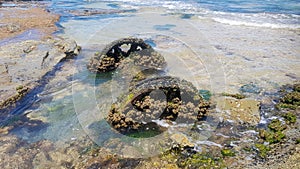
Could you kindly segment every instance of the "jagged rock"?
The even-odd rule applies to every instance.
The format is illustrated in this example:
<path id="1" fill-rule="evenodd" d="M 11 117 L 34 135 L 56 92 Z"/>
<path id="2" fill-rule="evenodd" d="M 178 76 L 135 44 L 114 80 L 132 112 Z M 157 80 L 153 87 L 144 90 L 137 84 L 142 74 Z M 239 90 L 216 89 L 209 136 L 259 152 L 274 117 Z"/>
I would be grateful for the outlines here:
<path id="1" fill-rule="evenodd" d="M 174 134 L 170 137 L 174 142 L 182 147 L 191 147 L 191 148 L 195 146 L 192 142 L 190 142 L 188 138 L 183 134 L 175 133 L 177 134 Z"/>

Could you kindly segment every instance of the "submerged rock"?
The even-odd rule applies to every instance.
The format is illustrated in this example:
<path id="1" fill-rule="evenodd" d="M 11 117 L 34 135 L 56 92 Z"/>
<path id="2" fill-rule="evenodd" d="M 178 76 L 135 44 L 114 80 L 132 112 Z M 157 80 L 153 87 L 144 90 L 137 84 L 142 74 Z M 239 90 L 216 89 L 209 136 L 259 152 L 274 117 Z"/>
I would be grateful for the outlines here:
<path id="1" fill-rule="evenodd" d="M 0 55 L 2 56 L 0 59 L 0 79 L 1 84 L 0 95 L 0 109 L 6 108 L 12 105 L 21 98 L 25 95 L 32 89 L 39 85 L 40 81 L 49 71 L 53 70 L 58 63 L 66 59 L 71 58 L 78 54 L 80 50 L 80 48 L 75 41 L 57 38 L 51 38 L 51 37 L 44 40 L 31 40 L 0 46 Z"/>
<path id="2" fill-rule="evenodd" d="M 251 84 L 246 84 L 242 86 L 241 85 L 240 91 L 243 93 L 250 93 L 259 94 L 261 92 L 261 88 L 254 84 L 255 83 L 249 83 Z"/>
<path id="3" fill-rule="evenodd" d="M 134 52 L 135 52 L 147 49 L 151 49 L 151 46 L 145 43 L 142 39 L 134 38 L 123 38 L 125 39 L 121 39 L 114 41 L 108 45 L 103 49 L 101 53 L 96 53 L 94 57 L 92 57 L 90 61 L 87 66 L 87 67 L 90 71 L 95 73 L 104 72 L 108 72 L 116 69 L 119 65 L 122 60 L 127 57 Z"/>
<path id="4" fill-rule="evenodd" d="M 246 98 L 246 96 L 238 93 L 234 94 L 226 93 L 222 93 L 223 96 L 232 97 L 238 99 L 242 99 Z"/>
<path id="5" fill-rule="evenodd" d="M 260 119 L 260 112 L 259 110 L 260 104 L 258 101 L 250 99 L 242 99 L 226 98 L 223 98 L 219 99 L 217 104 L 220 105 L 221 111 L 222 109 L 222 113 L 221 115 L 223 119 L 240 123 L 247 123 L 252 125 L 256 125 L 259 123 Z"/>

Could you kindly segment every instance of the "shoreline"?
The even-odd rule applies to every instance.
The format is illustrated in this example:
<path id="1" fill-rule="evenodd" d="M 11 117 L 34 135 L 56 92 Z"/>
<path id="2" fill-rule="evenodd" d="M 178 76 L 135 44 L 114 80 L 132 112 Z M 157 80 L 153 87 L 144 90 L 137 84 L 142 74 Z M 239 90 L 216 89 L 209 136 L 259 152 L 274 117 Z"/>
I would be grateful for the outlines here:
<path id="1" fill-rule="evenodd" d="M 80 49 L 76 42 L 69 39 L 63 39 L 52 34 L 59 29 L 55 25 L 59 20 L 59 15 L 49 12 L 46 8 L 45 4 L 20 2 L 15 2 L 15 7 L 1 7 L 0 11 L 2 15 L 0 19 L 1 24 L 0 29 L 0 56 L 0 78 L 1 76 L 0 84 L 1 88 L 0 107 L 0 112 L 7 112 L 13 107 L 15 103 L 21 99 L 33 89 L 40 85 L 40 82 L 47 73 L 53 70 L 58 63 L 67 58 L 71 58 L 79 53 Z M 5 115 L 1 114 L 1 118 Z"/>

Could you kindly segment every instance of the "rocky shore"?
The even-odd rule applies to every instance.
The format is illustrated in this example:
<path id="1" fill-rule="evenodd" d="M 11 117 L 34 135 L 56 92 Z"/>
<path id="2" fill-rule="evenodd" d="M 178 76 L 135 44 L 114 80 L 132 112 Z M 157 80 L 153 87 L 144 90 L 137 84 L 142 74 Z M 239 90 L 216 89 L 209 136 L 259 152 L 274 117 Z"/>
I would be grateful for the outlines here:
<path id="1" fill-rule="evenodd" d="M 138 71 L 126 62 L 115 62 L 119 58 L 113 55 L 109 56 L 112 51 L 96 52 L 87 68 L 92 72 L 106 72 L 106 70 L 118 70 L 121 77 L 132 77 L 130 89 L 126 95 L 121 95 L 109 111 L 107 117 L 101 121 L 94 121 L 96 125 L 109 124 L 116 129 L 128 135 L 127 140 L 120 141 L 116 138 L 109 138 L 103 145 L 97 144 L 80 129 L 67 122 L 72 116 L 78 121 L 72 100 L 72 90 L 64 90 L 56 96 L 57 101 L 52 98 L 46 98 L 46 102 L 51 102 L 44 111 L 30 112 L 20 115 L 12 115 L 8 121 L 7 116 L 18 101 L 43 83 L 49 83 L 51 87 L 45 88 L 47 94 L 56 89 L 59 83 L 64 83 L 59 76 L 63 78 L 72 74 L 69 67 L 65 66 L 62 71 L 55 74 L 57 65 L 66 63 L 80 52 L 80 48 L 74 40 L 60 38 L 51 34 L 58 29 L 55 24 L 60 17 L 46 10 L 43 5 L 32 4 L 21 2 L 12 7 L 0 7 L 0 23 L 0 122 L 4 121 L 7 123 L 0 123 L 0 168 L 86 168 L 90 169 L 103 168 L 207 168 L 300 168 L 300 143 L 299 84 L 283 86 L 280 91 L 262 91 L 254 85 L 250 83 L 240 87 L 240 93 L 229 93 L 217 94 L 207 90 L 200 90 L 187 81 L 180 81 L 176 78 L 170 77 L 159 78 L 152 75 L 153 71 Z M 143 143 L 136 140 L 155 136 L 164 132 L 165 140 L 158 142 L 168 149 L 161 149 L 159 154 L 146 158 L 142 158 L 142 152 L 135 147 L 123 143 L 134 140 L 138 145 Z M 163 68 L 165 60 L 161 59 L 161 55 L 145 48 L 145 53 L 137 52 L 132 57 L 137 60 L 132 65 L 154 68 Z M 51 140 L 46 137 L 37 141 L 25 138 L 24 133 L 29 137 L 49 127 L 56 137 L 60 133 L 67 134 L 63 128 L 69 128 L 77 132 L 82 132 L 84 136 L 78 136 L 68 140 Z M 156 132 L 162 127 L 155 123 L 154 130 L 138 130 L 138 132 L 127 132 L 130 125 L 139 127 L 135 121 L 152 122 L 144 128 L 150 128 L 158 117 L 168 122 L 163 131 Z M 167 102 L 161 101 L 161 94 L 158 89 L 170 94 Z M 93 15 L 102 13 L 94 11 L 79 11 L 77 15 Z M 201 120 L 205 117 L 212 120 L 215 128 L 211 128 Z M 49 82 L 44 80 L 49 72 L 54 72 L 54 80 Z M 65 123 L 56 128 L 50 125 L 58 121 Z M 100 127 L 94 131 L 106 137 L 111 137 L 99 132 L 105 129 Z M 140 59 L 152 54 L 156 60 Z M 84 90 L 92 86 L 85 84 L 78 84 Z M 177 97 L 179 92 L 190 97 L 184 98 Z M 128 158 L 123 154 L 135 154 L 135 158 Z M 163 107 L 167 107 L 163 116 L 159 117 Z M 198 139 L 203 134 L 211 134 L 203 139 Z M 130 50 L 131 46 L 125 44 L 122 48 Z M 176 125 L 173 121 L 179 122 L 183 118 L 182 125 Z M 107 84 L 117 80 L 118 76 L 107 82 Z M 209 107 L 215 108 L 216 105 L 222 105 L 211 111 Z M 175 84 L 180 84 L 181 92 Z M 101 57 L 103 62 L 97 63 Z M 165 128 L 173 130 L 165 132 Z M 212 133 L 204 133 L 210 129 Z M 162 84 L 169 81 L 170 85 Z M 143 114 L 135 109 L 141 109 Z M 132 105 L 136 107 L 130 111 Z M 94 127 L 90 125 L 81 127 Z M 115 111 L 118 107 L 121 111 Z M 254 95 L 260 99 L 253 98 Z M 146 80 L 151 77 L 151 81 Z"/>
<path id="2" fill-rule="evenodd" d="M 16 3 L 14 7 L 1 7 L 0 11 L 2 15 L 0 18 L 0 69 L 0 110 L 6 109 L 11 107 L 32 89 L 38 86 L 42 78 L 60 62 L 65 59 L 73 57 L 79 53 L 80 49 L 76 42 L 68 39 L 63 39 L 52 35 L 53 32 L 57 30 L 55 23 L 59 20 L 59 16 L 48 11 L 41 5 L 27 3 L 21 2 L 23 3 Z"/>

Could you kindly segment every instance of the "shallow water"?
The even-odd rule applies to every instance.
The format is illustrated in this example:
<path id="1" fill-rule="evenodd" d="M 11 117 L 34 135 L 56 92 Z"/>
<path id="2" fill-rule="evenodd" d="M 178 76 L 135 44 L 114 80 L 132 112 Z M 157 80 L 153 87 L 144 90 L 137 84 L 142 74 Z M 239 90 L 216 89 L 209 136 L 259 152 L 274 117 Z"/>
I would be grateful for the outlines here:
<path id="1" fill-rule="evenodd" d="M 115 84 L 108 84 L 114 76 L 96 76 L 88 71 L 85 66 L 91 56 L 103 49 L 105 45 L 117 39 L 130 36 L 142 38 L 163 55 L 168 63 L 165 73 L 172 76 L 176 76 L 191 82 L 200 90 L 210 90 L 214 97 L 223 92 L 235 93 L 243 92 L 253 99 L 262 100 L 270 98 L 267 94 L 277 91 L 281 85 L 299 80 L 300 72 L 300 52 L 298 48 L 300 41 L 299 37 L 300 31 L 294 27 L 299 26 L 298 16 L 288 18 L 297 22 L 292 22 L 291 28 L 286 22 L 281 29 L 273 29 L 272 26 L 260 27 L 260 21 L 253 24 L 227 24 L 217 20 L 209 13 L 204 17 L 203 13 L 193 11 L 181 10 L 173 7 L 182 1 L 170 2 L 163 1 L 164 5 L 160 9 L 153 3 L 162 4 L 155 1 L 151 3 L 138 3 L 134 2 L 124 3 L 120 1 L 91 2 L 81 1 L 52 1 L 51 9 L 63 15 L 59 23 L 62 29 L 55 34 L 64 37 L 73 39 L 84 49 L 74 61 L 66 63 L 46 85 L 43 91 L 36 94 L 37 98 L 31 106 L 25 110 L 21 109 L 17 114 L 25 114 L 30 120 L 37 119 L 41 120 L 46 124 L 34 129 L 24 126 L 15 128 L 11 133 L 29 142 L 34 142 L 45 139 L 55 142 L 58 147 L 69 141 L 80 139 L 87 135 L 98 145 L 104 145 L 111 140 L 117 140 L 120 145 L 142 147 L 145 154 L 131 154 L 132 152 L 121 152 L 118 148 L 110 147 L 112 151 L 131 157 L 152 155 L 159 153 L 149 144 L 168 136 L 163 135 L 143 140 L 137 140 L 114 133 L 108 124 L 103 120 L 106 116 L 111 105 L 121 92 Z M 197 127 L 204 131 L 200 134 L 189 138 L 201 148 L 201 144 L 219 147 L 223 145 L 205 140 L 215 131 L 218 122 L 208 118 L 205 125 Z M 228 12 L 219 15 L 231 17 L 231 12 L 244 12 L 249 13 L 254 12 L 249 8 L 245 8 L 228 3 L 232 10 L 224 11 L 217 4 L 207 2 L 206 4 L 200 4 L 214 11 Z M 79 9 L 99 9 L 104 10 L 121 9 L 126 11 L 86 16 L 79 16 L 72 14 L 67 10 L 75 10 Z M 169 133 L 189 133 L 191 125 L 180 126 L 168 129 Z M 267 119 L 272 117 L 262 113 L 262 117 Z M 188 13 L 192 17 L 181 17 Z M 283 12 L 288 7 L 282 7 Z M 242 16 L 247 18 L 248 13 Z M 289 15 L 291 13 L 287 12 L 283 14 Z M 265 10 L 262 4 L 261 10 Z"/>
<path id="2" fill-rule="evenodd" d="M 38 30 L 34 29 L 30 30 L 28 30 L 19 35 L 16 36 L 11 38 L 7 38 L 2 40 L 1 39 L 0 46 L 3 46 L 10 43 L 15 43 L 28 40 L 36 40 L 40 39 L 43 35 L 43 33 Z"/>

